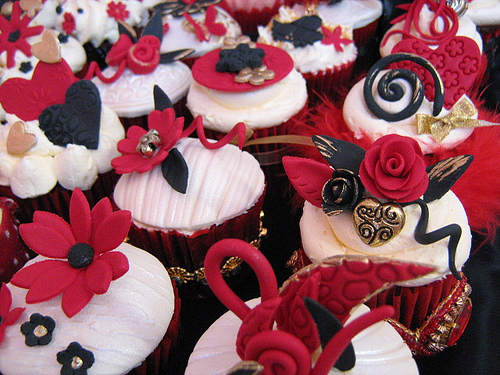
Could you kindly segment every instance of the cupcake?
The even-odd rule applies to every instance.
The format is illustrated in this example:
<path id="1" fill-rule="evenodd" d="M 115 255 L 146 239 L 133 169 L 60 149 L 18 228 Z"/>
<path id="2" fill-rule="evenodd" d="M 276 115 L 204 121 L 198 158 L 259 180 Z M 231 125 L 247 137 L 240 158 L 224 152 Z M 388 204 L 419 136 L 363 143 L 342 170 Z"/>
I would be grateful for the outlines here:
<path id="1" fill-rule="evenodd" d="M 306 82 L 300 73 L 294 69 L 293 61 L 287 52 L 276 47 L 240 40 L 233 43 L 227 41 L 227 48 L 213 51 L 198 59 L 192 69 L 193 79 L 187 98 L 187 105 L 193 116 L 201 116 L 205 127 L 211 137 L 218 139 L 222 137 L 238 122 L 243 122 L 247 129 L 247 135 L 251 140 L 278 135 L 285 135 L 290 133 L 289 127 L 293 124 L 294 119 L 301 116 L 306 108 L 307 98 Z M 287 149 L 282 145 L 274 143 L 252 146 L 249 150 L 259 161 L 266 171 L 273 171 L 281 165 L 281 158 Z"/>
<path id="2" fill-rule="evenodd" d="M 388 134 L 378 140 L 366 151 L 351 143 L 324 136 L 313 137 L 315 144 L 330 166 L 305 158 L 285 158 L 284 165 L 292 183 L 305 200 L 300 226 L 302 245 L 305 254 L 313 263 L 334 255 L 360 254 L 372 257 L 385 257 L 405 261 L 414 261 L 435 265 L 435 270 L 419 279 L 398 283 L 396 287 L 377 297 L 378 304 L 389 304 L 396 308 L 395 325 L 416 355 L 432 355 L 455 343 L 463 331 L 470 317 L 469 286 L 460 270 L 469 256 L 471 245 L 471 235 L 466 213 L 458 198 L 449 190 L 471 163 L 472 156 L 460 156 L 441 161 L 427 169 L 417 142 L 411 138 Z M 440 320 L 447 313 L 456 325 L 450 326 Z"/>
<path id="3" fill-rule="evenodd" d="M 219 141 L 207 140 L 204 135 L 202 120 L 198 117 L 185 131 L 183 117 L 176 118 L 173 109 L 163 107 L 152 112 L 148 117 L 148 131 L 135 126 L 127 130 L 127 138 L 118 144 L 118 149 L 124 155 L 113 160 L 113 165 L 117 173 L 122 174 L 115 188 L 113 196 L 115 204 L 120 208 L 131 211 L 133 224 L 130 234 L 130 241 L 155 255 L 168 268 L 170 273 L 180 283 L 190 283 L 180 290 L 190 296 L 190 289 L 205 291 L 201 285 L 204 281 L 203 266 L 205 254 L 210 246 L 219 239 L 236 235 L 243 240 L 257 244 L 261 235 L 260 216 L 265 188 L 264 175 L 256 159 L 252 155 L 229 143 L 236 135 L 242 145 L 245 127 L 241 123 L 223 139 Z M 196 130 L 199 138 L 187 137 Z"/>
<path id="4" fill-rule="evenodd" d="M 236 0 L 223 0 L 220 4 L 220 6 L 228 11 L 237 21 L 240 25 L 244 34 L 255 34 L 258 25 L 266 25 L 277 12 L 279 7 L 284 4 L 284 0 L 252 0 L 248 1 Z"/>
<path id="5" fill-rule="evenodd" d="M 16 201 L 22 210 L 21 220 L 26 222 L 36 209 L 46 210 L 66 216 L 71 189 L 79 188 L 85 191 L 89 199 L 93 203 L 110 194 L 117 176 L 112 172 L 111 160 L 118 155 L 116 148 L 117 142 L 124 137 L 124 130 L 116 114 L 109 108 L 103 105 L 98 90 L 92 82 L 85 80 L 77 80 L 66 62 L 58 56 L 57 40 L 53 39 L 49 49 L 43 49 L 39 56 L 49 62 L 40 60 L 37 64 L 32 79 L 12 78 L 4 81 L 0 87 L 0 102 L 5 112 L 4 124 L 0 128 L 0 180 L 2 195 L 10 197 Z"/>
<path id="6" fill-rule="evenodd" d="M 490 0 L 473 0 L 467 2 L 467 9 L 466 14 L 474 23 L 486 42 L 492 37 L 498 34 L 498 28 L 500 24 L 500 5 L 498 1 Z"/>
<path id="7" fill-rule="evenodd" d="M 146 252 L 123 242 L 130 226 L 130 212 L 113 212 L 109 199 L 102 200 L 91 210 L 82 192 L 76 189 L 71 199 L 70 223 L 51 213 L 38 211 L 34 216 L 34 223 L 20 225 L 20 233 L 32 250 L 40 254 L 30 261 L 14 276 L 9 284 L 2 284 L 0 292 L 4 321 L 0 343 L 0 371 L 5 375 L 16 374 L 51 373 L 134 374 L 146 373 L 155 375 L 164 374 L 168 369 L 167 363 L 171 333 L 168 326 L 175 326 L 179 305 L 175 305 L 175 295 L 168 273 L 158 260 Z"/>
<path id="8" fill-rule="evenodd" d="M 289 53 L 293 60 L 297 70 L 302 73 L 307 82 L 310 99 L 314 95 L 327 95 L 334 96 L 339 87 L 347 85 L 350 81 L 353 67 L 357 56 L 357 49 L 352 38 L 352 27 L 328 23 L 320 18 L 318 13 L 313 9 L 305 15 L 295 12 L 291 8 L 283 6 L 268 25 L 258 27 L 259 36 L 258 42 L 280 47 Z"/>
<path id="9" fill-rule="evenodd" d="M 106 61 L 109 66 L 101 72 L 96 63 L 92 63 L 86 78 L 92 80 L 98 88 L 104 104 L 113 109 L 118 115 L 126 128 L 136 125 L 147 127 L 147 115 L 155 108 L 152 94 L 154 85 L 160 86 L 168 95 L 173 103 L 182 106 L 182 100 L 187 93 L 191 80 L 191 73 L 189 67 L 178 60 L 191 52 L 187 50 L 165 53 L 160 53 L 160 47 L 163 36 L 161 14 L 158 10 L 151 18 L 139 37 L 129 27 L 120 27 L 120 39 L 112 47 L 106 57 Z M 95 73 L 96 77 L 92 78 Z"/>
<path id="10" fill-rule="evenodd" d="M 230 311 L 217 320 L 203 335 L 193 350 L 185 374 L 237 374 L 239 370 L 254 368 L 270 374 L 280 373 L 295 374 L 322 374 L 346 372 L 353 374 L 388 373 L 417 374 L 418 370 L 408 347 L 394 329 L 382 320 L 393 312 L 392 308 L 387 306 L 370 311 L 362 302 L 370 294 L 387 287 L 396 280 L 406 280 L 429 272 L 431 268 L 414 264 L 387 261 L 381 262 L 353 257 L 333 258 L 297 273 L 287 280 L 279 290 L 271 267 L 266 258 L 244 243 L 233 239 L 227 239 L 219 242 L 210 249 L 206 259 L 206 274 L 210 286 Z M 234 254 L 248 262 L 257 275 L 262 298 L 250 300 L 246 304 L 234 294 L 219 276 L 221 260 Z M 336 341 L 345 334 L 343 341 Z M 380 279 L 382 269 L 384 276 Z"/>
<path id="11" fill-rule="evenodd" d="M 182 2 L 174 3 L 170 3 L 162 5 L 163 22 L 167 30 L 162 41 L 160 52 L 167 52 L 184 49 L 193 49 L 194 51 L 189 57 L 183 60 L 186 63 L 191 66 L 197 58 L 213 50 L 223 46 L 225 38 L 238 38 L 242 33 L 239 25 L 226 11 L 210 2 L 202 1 L 191 1 L 186 3 Z"/>

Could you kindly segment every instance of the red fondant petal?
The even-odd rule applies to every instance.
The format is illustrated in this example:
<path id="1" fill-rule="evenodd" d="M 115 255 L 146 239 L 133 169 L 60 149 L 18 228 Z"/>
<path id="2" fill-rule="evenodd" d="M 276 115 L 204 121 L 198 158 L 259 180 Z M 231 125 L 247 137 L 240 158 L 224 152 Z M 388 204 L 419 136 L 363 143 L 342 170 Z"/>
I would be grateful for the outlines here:
<path id="1" fill-rule="evenodd" d="M 27 224 L 21 224 L 19 228 L 19 232 L 21 236 L 26 243 L 32 250 L 41 255 L 52 258 L 66 258 L 69 248 L 76 243 L 71 242 L 57 231 L 45 225 L 36 223 L 31 223 Z"/>
<path id="2" fill-rule="evenodd" d="M 131 212 L 124 210 L 117 211 L 105 218 L 96 230 L 92 245 L 96 254 L 100 254 L 117 248 L 125 239 L 129 231 L 131 223 Z"/>
<path id="3" fill-rule="evenodd" d="M 49 212 L 41 211 L 35 211 L 33 218 L 33 223 L 42 224 L 46 226 L 51 228 L 56 231 L 66 239 L 71 244 L 75 244 L 76 240 L 72 230 L 69 224 L 63 219 L 59 216 Z"/>
<path id="4" fill-rule="evenodd" d="M 5 318 L 3 322 L 3 325 L 8 326 L 12 325 L 17 322 L 17 321 L 25 310 L 25 308 L 20 308 L 18 307 L 9 312 L 9 313 Z"/>
<path id="5" fill-rule="evenodd" d="M 61 266 L 56 268 L 52 268 L 42 273 L 35 279 L 26 296 L 26 302 L 32 304 L 47 301 L 57 296 L 69 288 L 75 280 L 79 272 L 79 271 L 73 268 L 66 262 L 60 262 Z"/>
<path id="6" fill-rule="evenodd" d="M 324 184 L 332 177 L 333 169 L 322 163 L 313 160 L 302 158 L 285 156 L 283 159 L 283 165 L 290 181 L 294 187 L 305 200 L 317 207 L 321 207 L 322 201 L 322 195 L 321 195 Z"/>
<path id="7" fill-rule="evenodd" d="M 131 173 L 137 170 L 141 166 L 145 163 L 149 163 L 149 159 L 143 158 L 137 154 L 127 154 L 129 155 L 124 155 L 113 159 L 111 162 L 112 167 L 116 170 L 116 173 L 120 174 L 124 174 Z"/>
<path id="8" fill-rule="evenodd" d="M 89 204 L 85 196 L 81 190 L 78 188 L 73 191 L 72 196 L 70 202 L 70 220 L 71 226 L 77 242 L 90 244 L 91 239 L 92 227 L 90 208 Z"/>
<path id="9" fill-rule="evenodd" d="M 112 279 L 115 280 L 119 278 L 125 274 L 129 269 L 129 265 L 128 258 L 122 253 L 118 251 L 113 251 L 102 254 L 98 259 L 108 262 L 113 270 L 113 274 Z"/>
<path id="10" fill-rule="evenodd" d="M 62 308 L 66 315 L 70 318 L 77 314 L 80 311 L 88 304 L 93 297 L 93 294 L 87 289 L 85 281 L 85 272 L 80 272 L 74 281 L 72 285 L 65 291 L 62 297 Z"/>
<path id="11" fill-rule="evenodd" d="M 100 225 L 104 219 L 113 213 L 113 209 L 110 201 L 107 197 L 102 199 L 93 207 L 91 211 L 92 227 L 92 238 L 94 240 L 97 229 Z"/>
<path id="12" fill-rule="evenodd" d="M 90 292 L 100 295 L 106 293 L 112 280 L 113 272 L 111 266 L 105 261 L 101 260 L 98 258 L 92 262 L 92 264 L 88 266 L 85 272 L 85 281 L 86 285 Z"/>
<path id="13" fill-rule="evenodd" d="M 0 317 L 4 317 L 8 314 L 12 302 L 12 298 L 11 293 L 9 289 L 6 284 L 3 283 L 1 288 L 0 291 Z"/>
<path id="14" fill-rule="evenodd" d="M 126 138 L 121 140 L 120 140 L 117 145 L 117 150 L 123 154 L 137 154 L 137 152 L 136 148 L 139 142 L 139 141 L 135 139 Z"/>
<path id="15" fill-rule="evenodd" d="M 43 261 L 37 262 L 21 269 L 15 274 L 10 281 L 12 284 L 18 287 L 28 289 L 34 282 L 38 276 L 49 271 L 49 270 L 58 268 L 62 266 L 68 262 L 56 260 L 45 260 Z"/>

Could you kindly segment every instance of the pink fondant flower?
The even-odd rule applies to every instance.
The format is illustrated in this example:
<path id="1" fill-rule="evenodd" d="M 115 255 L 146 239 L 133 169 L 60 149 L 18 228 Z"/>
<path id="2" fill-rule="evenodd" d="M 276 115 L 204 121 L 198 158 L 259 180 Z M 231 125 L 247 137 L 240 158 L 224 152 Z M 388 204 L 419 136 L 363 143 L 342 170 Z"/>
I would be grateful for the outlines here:
<path id="1" fill-rule="evenodd" d="M 43 30 L 43 26 L 36 26 L 30 27 L 28 26 L 32 19 L 26 15 L 21 18 L 21 10 L 19 2 L 14 2 L 10 19 L 5 18 L 3 15 L 0 15 L 0 53 L 6 50 L 7 58 L 7 67 L 11 68 L 15 66 L 15 54 L 18 49 L 27 56 L 31 56 L 31 46 L 25 39 L 29 37 L 40 34 Z"/>
<path id="2" fill-rule="evenodd" d="M 129 16 L 129 12 L 126 5 L 120 1 L 115 3 L 113 0 L 112 2 L 108 3 L 107 13 L 109 17 L 113 18 L 117 21 L 125 21 Z"/>
<path id="3" fill-rule="evenodd" d="M 116 170 L 117 173 L 122 174 L 134 172 L 142 173 L 150 170 L 165 160 L 169 154 L 169 152 L 181 138 L 184 125 L 184 117 L 176 118 L 173 108 L 168 108 L 163 111 L 155 110 L 148 115 L 148 126 L 149 132 L 138 126 L 133 126 L 128 129 L 126 137 L 118 143 L 118 149 L 123 155 L 112 160 L 112 165 Z M 160 140 L 161 141 L 152 147 L 156 148 L 151 156 L 143 153 L 137 147 L 152 131 L 157 131 Z"/>
<path id="4" fill-rule="evenodd" d="M 107 292 L 111 282 L 123 276 L 128 270 L 128 260 L 124 254 L 114 250 L 123 242 L 130 228 L 131 216 L 129 211 L 114 211 L 108 198 L 101 199 L 91 210 L 83 192 L 75 188 L 70 203 L 70 224 L 58 216 L 49 212 L 35 211 L 33 223 L 20 225 L 20 234 L 31 249 L 41 255 L 50 259 L 39 261 L 22 269 L 12 277 L 11 283 L 19 287 L 29 289 L 25 299 L 27 303 L 38 303 L 49 300 L 62 294 L 62 309 L 68 317 L 72 317 L 87 305 L 95 294 L 103 294 Z"/>
<path id="5" fill-rule="evenodd" d="M 419 198 L 427 189 L 429 181 L 421 150 L 417 142 L 411 138 L 401 136 L 394 134 L 390 134 L 378 139 L 366 152 L 365 157 L 361 163 L 359 171 L 359 177 L 366 190 L 378 198 L 387 199 L 402 203 L 409 202 Z"/>
<path id="6" fill-rule="evenodd" d="M 6 285 L 2 283 L 0 290 L 0 345 L 2 341 L 3 341 L 6 327 L 15 324 L 21 315 L 25 308 L 15 308 L 10 310 L 12 302 L 12 296 L 10 291 Z"/>

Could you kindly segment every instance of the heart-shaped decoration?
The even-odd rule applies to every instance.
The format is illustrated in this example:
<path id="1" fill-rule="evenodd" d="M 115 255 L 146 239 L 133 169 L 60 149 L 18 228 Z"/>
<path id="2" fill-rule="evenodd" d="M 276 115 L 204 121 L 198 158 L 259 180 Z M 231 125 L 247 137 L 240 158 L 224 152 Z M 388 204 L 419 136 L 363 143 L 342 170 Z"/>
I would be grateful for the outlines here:
<path id="1" fill-rule="evenodd" d="M 410 53 L 418 55 L 426 59 L 433 64 L 438 71 L 445 87 L 444 98 L 444 107 L 449 110 L 473 85 L 480 70 L 481 62 L 481 53 L 478 46 L 474 40 L 467 37 L 456 36 L 441 44 L 435 49 L 431 49 L 423 42 L 417 39 L 404 39 L 394 46 L 392 53 Z M 424 83 L 425 87 L 425 95 L 430 101 L 434 101 L 434 84 L 430 73 L 413 63 L 407 61 L 394 64 L 399 68 L 410 69 L 420 76 Z"/>
<path id="2" fill-rule="evenodd" d="M 35 135 L 30 133 L 26 133 L 26 128 L 24 123 L 20 121 L 16 121 L 12 126 L 8 134 L 6 144 L 8 153 L 12 155 L 21 155 L 27 152 L 33 148 L 37 144 L 37 139 Z"/>
<path id="3" fill-rule="evenodd" d="M 355 208 L 353 214 L 353 219 L 357 233 L 364 243 L 374 247 L 383 245 L 399 234 L 404 226 L 405 220 L 405 215 L 402 207 L 395 202 L 391 202 L 383 204 L 374 198 L 366 198 L 359 202 Z"/>
<path id="4" fill-rule="evenodd" d="M 99 144 L 99 139 L 101 112 L 101 101 L 98 89 L 93 83 L 87 80 L 81 80 L 71 85 L 67 91 L 64 104 L 59 104 L 48 107 L 42 113 L 39 118 L 39 125 L 49 140 L 56 145 L 63 146 L 70 144 L 75 144 L 82 145 L 90 149 L 97 149 Z"/>
<path id="5" fill-rule="evenodd" d="M 40 60 L 46 63 L 53 64 L 61 61 L 61 48 L 58 40 L 55 34 L 52 30 L 45 29 L 42 35 L 42 41 L 33 45 L 31 49 L 32 54 Z"/>
<path id="6" fill-rule="evenodd" d="M 30 18 L 34 18 L 37 12 L 42 9 L 43 5 L 43 1 L 41 0 L 20 0 L 20 5 L 21 9 L 25 11 Z"/>

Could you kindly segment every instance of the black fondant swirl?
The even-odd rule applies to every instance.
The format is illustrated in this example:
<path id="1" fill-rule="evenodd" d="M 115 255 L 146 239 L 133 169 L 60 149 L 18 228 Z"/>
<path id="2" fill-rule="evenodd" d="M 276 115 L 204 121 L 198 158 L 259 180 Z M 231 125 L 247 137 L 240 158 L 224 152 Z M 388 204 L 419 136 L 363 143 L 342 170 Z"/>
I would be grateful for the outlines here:
<path id="1" fill-rule="evenodd" d="M 424 86 L 420 77 L 415 73 L 407 69 L 398 69 L 392 70 L 384 74 L 380 80 L 377 86 L 378 93 L 382 99 L 393 102 L 401 99 L 404 95 L 404 90 L 395 80 L 399 78 L 406 80 L 412 86 L 412 99 L 408 105 L 402 111 L 395 113 L 388 112 L 381 108 L 375 100 L 373 96 L 373 87 L 376 78 L 379 72 L 386 67 L 391 64 L 403 61 L 411 61 L 425 68 L 433 77 L 435 89 L 435 97 L 433 107 L 433 115 L 437 116 L 440 112 L 443 106 L 444 100 L 444 86 L 438 72 L 432 64 L 427 60 L 419 56 L 407 53 L 398 53 L 387 56 L 375 63 L 369 71 L 365 80 L 363 91 L 364 99 L 369 110 L 376 116 L 381 119 L 391 122 L 400 121 L 414 115 L 420 107 L 424 97 Z"/>
<path id="2" fill-rule="evenodd" d="M 455 261 L 457 247 L 461 237 L 462 229 L 457 223 L 451 224 L 431 232 L 427 232 L 427 229 L 429 217 L 429 210 L 426 202 L 421 199 L 419 199 L 411 203 L 418 204 L 421 209 L 421 215 L 416 226 L 414 236 L 416 241 L 421 244 L 426 245 L 436 242 L 449 236 L 448 249 L 448 263 L 450 271 L 457 279 L 462 279 L 456 268 Z"/>

